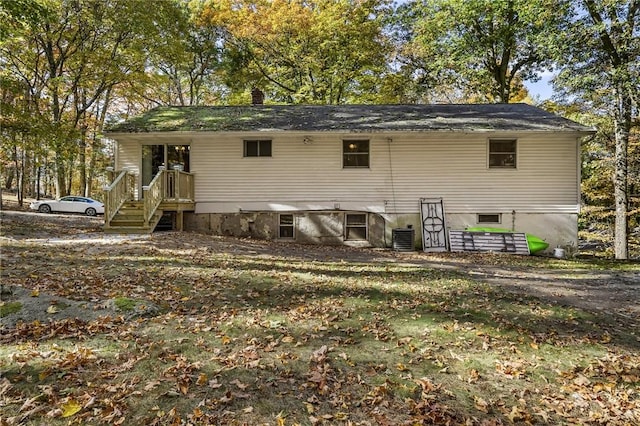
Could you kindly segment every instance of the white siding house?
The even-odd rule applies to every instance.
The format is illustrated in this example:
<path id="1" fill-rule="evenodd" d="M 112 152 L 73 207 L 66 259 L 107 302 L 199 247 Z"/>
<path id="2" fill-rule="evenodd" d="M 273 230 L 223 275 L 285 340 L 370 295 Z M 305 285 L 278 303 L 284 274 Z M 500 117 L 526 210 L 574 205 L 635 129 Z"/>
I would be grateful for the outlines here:
<path id="1" fill-rule="evenodd" d="M 195 212 L 186 215 L 186 228 L 231 235 L 289 239 L 302 242 L 337 243 L 350 242 L 389 247 L 392 229 L 413 225 L 419 246 L 421 225 L 420 198 L 443 198 L 448 230 L 481 225 L 498 227 L 534 234 L 546 239 L 552 247 L 577 246 L 577 219 L 580 203 L 580 139 L 593 131 L 586 127 L 525 104 L 497 105 L 291 106 L 259 106 L 156 109 L 139 119 L 123 123 L 109 133 L 117 141 L 116 170 L 127 168 L 137 174 L 138 186 L 148 183 L 153 161 L 170 167 L 176 151 L 183 150 L 180 162 L 187 162 L 187 171 L 194 174 Z M 149 160 L 150 145 L 158 147 L 155 160 Z"/>

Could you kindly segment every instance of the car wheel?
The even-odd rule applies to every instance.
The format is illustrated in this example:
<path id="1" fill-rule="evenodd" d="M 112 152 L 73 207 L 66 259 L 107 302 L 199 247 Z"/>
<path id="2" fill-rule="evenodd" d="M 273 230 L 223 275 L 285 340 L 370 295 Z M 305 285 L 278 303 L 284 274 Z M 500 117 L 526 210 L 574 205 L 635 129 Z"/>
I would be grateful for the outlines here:
<path id="1" fill-rule="evenodd" d="M 38 211 L 41 213 L 51 213 L 51 211 L 52 211 L 50 206 L 46 204 L 43 204 L 38 207 Z"/>
<path id="2" fill-rule="evenodd" d="M 89 216 L 96 216 L 96 210 L 93 208 L 87 208 L 85 212 L 86 215 Z"/>

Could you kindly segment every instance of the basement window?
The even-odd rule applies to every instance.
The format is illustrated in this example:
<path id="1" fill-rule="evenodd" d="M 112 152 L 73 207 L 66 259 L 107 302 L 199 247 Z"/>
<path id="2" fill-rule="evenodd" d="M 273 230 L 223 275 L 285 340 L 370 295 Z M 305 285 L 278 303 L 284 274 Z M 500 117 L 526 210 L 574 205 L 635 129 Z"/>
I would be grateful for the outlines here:
<path id="1" fill-rule="evenodd" d="M 345 221 L 346 225 L 345 230 L 345 239 L 351 241 L 363 240 L 367 240 L 367 214 L 346 214 Z"/>
<path id="2" fill-rule="evenodd" d="M 500 224 L 501 222 L 501 214 L 499 213 L 494 213 L 488 214 L 484 213 L 486 214 L 478 214 L 477 217 L 477 223 L 480 224 Z"/>
<path id="3" fill-rule="evenodd" d="M 343 168 L 369 168 L 369 140 L 343 140 Z"/>
<path id="4" fill-rule="evenodd" d="M 284 239 L 294 239 L 294 218 L 293 214 L 279 214 L 279 238 Z"/>
<path id="5" fill-rule="evenodd" d="M 244 157 L 272 157 L 272 140 L 244 140 Z"/>
<path id="6" fill-rule="evenodd" d="M 516 152 L 517 140 L 489 140 L 489 160 L 488 158 L 489 168 L 516 168 Z"/>

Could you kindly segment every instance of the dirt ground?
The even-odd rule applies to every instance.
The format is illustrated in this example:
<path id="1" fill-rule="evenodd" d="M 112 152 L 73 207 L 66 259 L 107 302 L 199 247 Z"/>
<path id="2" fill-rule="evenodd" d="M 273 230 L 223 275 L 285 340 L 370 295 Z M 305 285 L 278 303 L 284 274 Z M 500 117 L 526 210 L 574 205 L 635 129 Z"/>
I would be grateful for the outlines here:
<path id="1" fill-rule="evenodd" d="M 391 250 L 317 246 L 221 237 L 191 233 L 165 232 L 142 236 L 111 235 L 101 232 L 102 219 L 75 215 L 47 215 L 14 209 L 5 202 L 4 209 L 0 214 L 0 246 L 3 270 L 17 260 L 11 252 L 11 241 L 22 241 L 46 245 L 66 244 L 74 242 L 84 242 L 88 250 L 109 250 L 110 246 L 152 244 L 156 247 L 191 248 L 212 252 L 248 255 L 263 258 L 289 258 L 333 262 L 393 263 L 456 271 L 475 279 L 511 292 L 534 296 L 552 303 L 598 312 L 604 312 L 624 318 L 627 324 L 640 327 L 640 268 L 613 268 L 614 262 L 599 266 L 566 260 L 498 254 L 395 252 Z M 55 314 L 55 319 L 80 316 L 85 318 L 113 313 L 114 305 L 107 300 L 77 302 L 51 294 L 34 296 L 30 291 L 15 288 L 3 294 L 2 301 L 21 301 L 24 307 L 19 315 L 10 315 L 2 318 L 2 327 L 11 327 L 19 320 L 28 322 L 36 320 L 45 321 Z M 51 314 L 42 309 L 43 299 L 66 305 L 64 310 Z"/>

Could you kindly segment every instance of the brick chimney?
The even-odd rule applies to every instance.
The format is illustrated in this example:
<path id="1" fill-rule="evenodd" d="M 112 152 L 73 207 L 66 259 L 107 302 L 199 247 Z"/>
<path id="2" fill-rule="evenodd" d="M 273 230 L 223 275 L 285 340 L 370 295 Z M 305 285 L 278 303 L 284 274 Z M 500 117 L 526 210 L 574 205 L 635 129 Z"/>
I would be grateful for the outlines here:
<path id="1" fill-rule="evenodd" d="M 264 94 L 259 88 L 255 87 L 254 87 L 251 92 L 252 102 L 253 105 L 262 105 L 264 102 Z"/>

